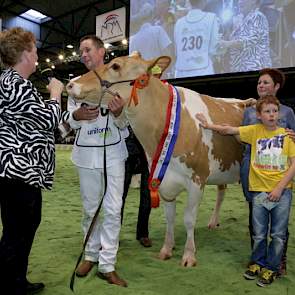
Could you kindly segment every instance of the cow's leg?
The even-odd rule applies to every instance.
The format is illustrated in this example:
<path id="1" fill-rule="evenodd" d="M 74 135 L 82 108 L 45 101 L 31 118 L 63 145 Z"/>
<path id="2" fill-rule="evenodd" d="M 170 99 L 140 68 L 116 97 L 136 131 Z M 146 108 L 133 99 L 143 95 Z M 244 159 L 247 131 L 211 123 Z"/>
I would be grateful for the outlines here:
<path id="1" fill-rule="evenodd" d="M 166 220 L 166 231 L 165 240 L 159 254 L 159 259 L 164 260 L 168 259 L 172 257 L 172 251 L 174 247 L 175 244 L 174 235 L 175 218 L 176 214 L 176 202 L 175 200 L 173 201 L 164 203 L 165 212 Z"/>
<path id="2" fill-rule="evenodd" d="M 208 226 L 209 229 L 213 229 L 220 225 L 219 221 L 220 213 L 221 206 L 224 199 L 226 187 L 228 187 L 225 185 L 218 185 L 217 188 L 217 194 L 215 206 L 214 210 L 209 221 Z"/>
<path id="3" fill-rule="evenodd" d="M 192 184 L 189 192 L 187 205 L 185 209 L 184 216 L 184 223 L 186 228 L 187 234 L 187 238 L 181 263 L 181 265 L 185 267 L 189 267 L 196 266 L 197 263 L 195 255 L 196 250 L 194 238 L 194 230 L 196 221 L 197 213 L 198 208 L 203 194 L 203 192 L 198 185 Z"/>

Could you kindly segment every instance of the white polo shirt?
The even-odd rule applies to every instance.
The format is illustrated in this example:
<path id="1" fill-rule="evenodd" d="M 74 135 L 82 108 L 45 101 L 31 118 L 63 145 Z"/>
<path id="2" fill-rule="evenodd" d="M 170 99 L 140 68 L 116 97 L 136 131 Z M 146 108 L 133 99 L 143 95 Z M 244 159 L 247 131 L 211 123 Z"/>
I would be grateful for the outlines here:
<path id="1" fill-rule="evenodd" d="M 68 122 L 72 128 L 77 130 L 75 141 L 72 153 L 72 161 L 76 166 L 90 169 L 99 168 L 103 168 L 104 148 L 104 143 L 106 147 L 106 163 L 107 167 L 115 165 L 119 162 L 125 161 L 128 156 L 128 152 L 125 143 L 125 139 L 128 135 L 128 130 L 125 126 L 122 130 L 115 125 L 113 116 L 106 107 L 101 107 L 99 115 L 96 120 L 86 121 L 83 120 L 79 121 L 75 121 L 72 116 L 73 111 L 80 107 L 80 104 L 76 104 L 74 100 L 69 97 L 68 100 L 68 110 L 71 114 Z M 106 135 L 105 143 L 104 141 L 105 133 Z"/>

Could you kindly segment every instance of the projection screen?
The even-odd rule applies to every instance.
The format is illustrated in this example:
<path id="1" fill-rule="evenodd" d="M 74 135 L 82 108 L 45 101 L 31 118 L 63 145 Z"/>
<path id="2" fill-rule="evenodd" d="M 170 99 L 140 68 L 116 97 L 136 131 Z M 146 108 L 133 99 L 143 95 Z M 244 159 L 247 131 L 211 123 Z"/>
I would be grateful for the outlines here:
<path id="1" fill-rule="evenodd" d="M 168 55 L 172 57 L 172 64 L 162 76 L 167 79 L 220 74 L 227 73 L 252 71 L 267 67 L 275 67 L 279 68 L 294 67 L 295 61 L 295 6 L 295 0 L 130 0 L 130 32 L 129 53 L 139 51 L 144 59 L 151 59 L 163 55 Z"/>

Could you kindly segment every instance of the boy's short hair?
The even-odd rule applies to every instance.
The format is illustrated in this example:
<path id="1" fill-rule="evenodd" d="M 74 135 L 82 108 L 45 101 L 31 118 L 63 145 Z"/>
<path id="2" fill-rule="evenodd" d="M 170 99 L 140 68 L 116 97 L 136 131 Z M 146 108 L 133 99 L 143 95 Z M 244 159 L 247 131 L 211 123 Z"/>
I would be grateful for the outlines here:
<path id="1" fill-rule="evenodd" d="M 278 106 L 278 109 L 280 109 L 280 103 L 279 101 L 275 96 L 271 95 L 267 95 L 257 100 L 256 107 L 256 111 L 259 113 L 261 113 L 263 104 L 273 104 Z"/>

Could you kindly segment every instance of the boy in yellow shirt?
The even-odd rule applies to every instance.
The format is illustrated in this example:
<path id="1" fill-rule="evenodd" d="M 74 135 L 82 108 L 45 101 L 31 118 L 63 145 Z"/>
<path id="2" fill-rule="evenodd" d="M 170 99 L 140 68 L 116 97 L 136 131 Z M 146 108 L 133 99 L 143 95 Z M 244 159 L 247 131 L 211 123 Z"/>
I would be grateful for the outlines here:
<path id="1" fill-rule="evenodd" d="M 257 117 L 261 122 L 261 124 L 237 127 L 218 125 L 209 123 L 204 115 L 200 113 L 195 116 L 201 123 L 202 127 L 216 131 L 224 135 L 239 135 L 241 141 L 251 145 L 251 162 L 249 178 L 249 190 L 255 192 L 253 203 L 253 211 L 254 243 L 251 258 L 251 262 L 244 275 L 247 280 L 254 280 L 258 275 L 257 285 L 263 287 L 272 283 L 279 269 L 280 263 L 285 241 L 292 196 L 292 179 L 295 175 L 295 143 L 288 137 L 284 128 L 278 127 L 279 111 L 280 104 L 277 98 L 273 96 L 265 96 L 257 101 L 256 109 Z M 269 221 L 270 223 L 270 234 L 271 240 L 268 245 Z"/>

